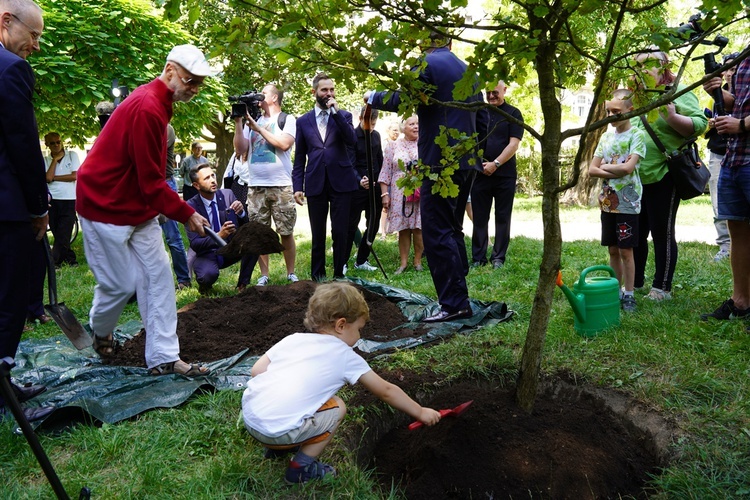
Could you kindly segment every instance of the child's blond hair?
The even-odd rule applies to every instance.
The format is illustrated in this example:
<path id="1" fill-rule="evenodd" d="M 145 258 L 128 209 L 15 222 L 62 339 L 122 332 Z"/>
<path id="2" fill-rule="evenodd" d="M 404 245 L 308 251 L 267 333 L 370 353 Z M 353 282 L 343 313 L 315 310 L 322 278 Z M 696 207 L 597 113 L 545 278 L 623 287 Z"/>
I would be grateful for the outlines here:
<path id="1" fill-rule="evenodd" d="M 332 282 L 319 285 L 309 300 L 308 307 L 304 321 L 305 327 L 312 332 L 318 332 L 321 328 L 332 327 L 338 319 L 345 318 L 347 322 L 352 323 L 361 318 L 369 321 L 369 308 L 362 293 L 351 284 L 343 282 Z"/>
<path id="2" fill-rule="evenodd" d="M 625 105 L 629 107 L 633 107 L 632 96 L 633 98 L 633 93 L 630 89 L 619 88 L 614 91 L 612 95 L 613 99 L 612 100 L 622 101 Z"/>

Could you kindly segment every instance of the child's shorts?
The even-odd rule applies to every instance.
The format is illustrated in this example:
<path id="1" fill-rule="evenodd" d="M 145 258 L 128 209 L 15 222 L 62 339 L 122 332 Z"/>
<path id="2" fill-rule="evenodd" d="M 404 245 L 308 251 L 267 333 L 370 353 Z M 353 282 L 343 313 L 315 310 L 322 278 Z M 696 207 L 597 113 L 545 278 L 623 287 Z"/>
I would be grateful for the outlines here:
<path id="1" fill-rule="evenodd" d="M 314 415 L 304 420 L 301 426 L 282 435 L 274 437 L 269 437 L 249 427 L 245 427 L 252 436 L 266 447 L 274 449 L 283 449 L 305 444 L 310 444 L 319 442 L 327 439 L 338 424 L 340 420 L 340 409 L 338 403 L 335 398 L 331 398 L 322 406 L 318 409 Z"/>
<path id="2" fill-rule="evenodd" d="M 615 246 L 619 248 L 633 248 L 638 246 L 638 223 L 639 215 L 635 214 L 629 214 L 601 212 L 601 222 L 602 228 L 601 245 L 606 247 Z"/>

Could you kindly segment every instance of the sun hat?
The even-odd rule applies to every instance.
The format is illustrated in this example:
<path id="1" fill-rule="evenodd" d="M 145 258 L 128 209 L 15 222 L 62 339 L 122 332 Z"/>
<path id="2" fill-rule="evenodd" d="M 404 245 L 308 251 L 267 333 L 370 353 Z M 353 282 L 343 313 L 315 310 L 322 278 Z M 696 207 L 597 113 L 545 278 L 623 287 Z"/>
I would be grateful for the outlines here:
<path id="1" fill-rule="evenodd" d="M 193 45 L 186 44 L 176 46 L 172 49 L 167 57 L 167 61 L 175 62 L 193 75 L 202 77 L 213 76 L 214 73 L 200 49 Z"/>

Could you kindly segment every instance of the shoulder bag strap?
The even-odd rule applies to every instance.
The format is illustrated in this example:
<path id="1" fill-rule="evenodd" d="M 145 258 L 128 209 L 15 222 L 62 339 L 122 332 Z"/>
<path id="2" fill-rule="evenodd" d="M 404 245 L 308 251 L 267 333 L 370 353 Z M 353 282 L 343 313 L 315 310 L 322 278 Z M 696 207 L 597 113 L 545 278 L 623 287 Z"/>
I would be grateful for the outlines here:
<path id="1" fill-rule="evenodd" d="M 666 149 L 662 142 L 660 141 L 644 115 L 640 116 L 641 121 L 645 128 L 645 129 L 657 147 L 662 153 L 666 154 Z"/>

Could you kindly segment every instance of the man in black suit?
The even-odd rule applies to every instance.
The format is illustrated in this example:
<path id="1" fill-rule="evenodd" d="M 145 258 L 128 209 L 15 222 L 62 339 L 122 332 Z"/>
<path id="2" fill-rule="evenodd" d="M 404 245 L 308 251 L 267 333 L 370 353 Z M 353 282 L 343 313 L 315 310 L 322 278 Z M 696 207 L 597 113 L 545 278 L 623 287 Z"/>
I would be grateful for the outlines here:
<path id="1" fill-rule="evenodd" d="M 490 258 L 493 267 L 497 269 L 504 265 L 510 240 L 510 225 L 517 178 L 516 155 L 524 130 L 521 124 L 512 122 L 502 114 L 484 108 L 477 114 L 477 131 L 484 157 L 482 173 L 476 178 L 471 191 L 473 210 L 472 257 L 474 267 L 486 265 L 489 242 L 488 226 L 493 200 L 495 204 L 495 240 Z M 489 103 L 521 122 L 523 118 L 520 110 L 505 101 L 506 84 L 501 79 L 495 87 L 487 93 Z"/>
<path id="2" fill-rule="evenodd" d="M 30 296 L 29 276 L 32 270 L 32 257 L 35 241 L 40 241 L 46 232 L 48 223 L 48 203 L 45 167 L 33 105 L 34 76 L 30 64 L 25 60 L 32 52 L 40 50 L 39 41 L 44 26 L 42 12 L 38 5 L 28 0 L 0 0 L 0 107 L 0 358 L 15 357 L 22 334 Z M 43 391 L 43 387 L 25 388 L 14 386 L 17 397 L 22 403 Z M 38 420 L 48 415 L 53 408 L 24 408 L 27 420 Z M 6 412 L 5 402 L 0 395 L 0 419 Z"/>
<path id="3" fill-rule="evenodd" d="M 467 201 L 476 172 L 481 170 L 479 159 L 474 154 L 467 154 L 458 159 L 458 167 L 450 177 L 459 190 L 458 197 L 445 197 L 431 192 L 435 182 L 428 177 L 424 177 L 420 192 L 420 203 L 424 249 L 441 308 L 437 314 L 424 318 L 425 322 L 447 321 L 471 317 L 472 313 L 470 306 L 466 278 L 469 267 L 463 232 L 463 218 Z M 440 126 L 456 130 L 470 136 L 476 132 L 476 112 L 447 106 L 440 103 L 456 101 L 467 103 L 483 101 L 477 78 L 472 94 L 464 98 L 453 96 L 456 85 L 464 76 L 468 65 L 451 52 L 451 41 L 436 33 L 431 36 L 431 45 L 425 51 L 426 67 L 420 71 L 419 79 L 430 88 L 431 101 L 418 105 L 417 112 L 419 123 L 419 159 L 436 174 L 446 167 L 440 164 L 443 154 L 441 146 L 435 140 L 440 134 Z M 401 92 L 384 92 L 366 93 L 365 98 L 374 108 L 398 112 Z M 453 146 L 457 141 L 449 138 L 448 145 Z"/>
<path id="4" fill-rule="evenodd" d="M 347 250 L 347 238 L 352 196 L 362 181 L 357 174 L 347 149 L 355 146 L 357 139 L 354 131 L 351 113 L 339 109 L 335 97 L 334 83 L 325 73 L 319 73 L 314 77 L 312 91 L 316 101 L 314 109 L 297 119 L 296 150 L 292 176 L 295 201 L 301 206 L 306 195 L 307 200 L 312 238 L 311 263 L 311 277 L 315 280 L 325 280 L 326 222 L 330 205 L 331 231 L 333 246 L 334 278 L 344 277 L 344 267 L 348 259 Z"/>
<path id="5" fill-rule="evenodd" d="M 192 185 L 199 193 L 187 201 L 190 206 L 210 222 L 215 233 L 227 242 L 231 240 L 238 227 L 248 221 L 248 216 L 242 204 L 229 189 L 219 190 L 215 173 L 209 164 L 200 164 L 189 172 Z M 238 262 L 217 254 L 218 244 L 209 235 L 203 236 L 186 228 L 190 244 L 190 248 L 195 254 L 192 266 L 201 295 L 207 293 L 218 279 L 220 270 Z M 252 270 L 257 260 L 257 256 L 246 256 L 241 259 L 240 273 L 237 288 L 239 292 L 245 289 L 250 280 Z"/>

